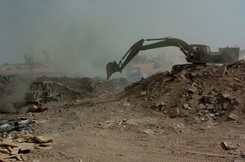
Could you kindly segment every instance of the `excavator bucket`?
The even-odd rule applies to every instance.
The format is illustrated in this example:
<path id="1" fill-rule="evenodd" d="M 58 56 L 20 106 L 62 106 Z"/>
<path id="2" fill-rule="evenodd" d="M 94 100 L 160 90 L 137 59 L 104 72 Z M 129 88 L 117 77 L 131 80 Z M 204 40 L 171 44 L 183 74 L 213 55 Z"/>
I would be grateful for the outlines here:
<path id="1" fill-rule="evenodd" d="M 110 62 L 106 65 L 107 79 L 109 79 L 113 73 L 117 72 L 121 72 L 119 65 L 114 61 L 115 62 Z"/>

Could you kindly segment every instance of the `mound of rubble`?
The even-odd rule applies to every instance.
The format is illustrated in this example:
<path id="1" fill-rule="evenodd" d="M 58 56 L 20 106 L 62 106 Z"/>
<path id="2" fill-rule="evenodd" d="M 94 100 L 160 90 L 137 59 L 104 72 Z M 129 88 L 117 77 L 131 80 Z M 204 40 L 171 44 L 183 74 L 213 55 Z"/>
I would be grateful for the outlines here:
<path id="1" fill-rule="evenodd" d="M 178 117 L 182 117 L 186 119 L 192 119 L 186 121 L 201 121 L 225 119 L 225 120 L 229 119 L 237 121 L 242 118 L 242 114 L 244 111 L 245 85 L 245 62 L 241 60 L 229 64 L 225 64 L 220 66 L 212 65 L 205 67 L 199 66 L 192 68 L 186 69 L 177 74 L 172 75 L 167 71 L 163 73 L 158 73 L 147 78 L 134 83 L 125 88 L 124 93 L 129 103 L 136 104 L 142 107 L 159 111 L 171 118 Z"/>
<path id="2" fill-rule="evenodd" d="M 74 99 L 84 97 L 91 97 L 106 93 L 112 92 L 116 92 L 123 89 L 125 87 L 130 83 L 124 78 L 108 80 L 95 79 L 87 77 L 79 78 L 59 77 L 48 77 L 44 76 L 36 79 L 36 81 L 51 81 L 54 83 L 54 87 L 57 92 L 62 94 L 63 95 L 65 99 Z"/>

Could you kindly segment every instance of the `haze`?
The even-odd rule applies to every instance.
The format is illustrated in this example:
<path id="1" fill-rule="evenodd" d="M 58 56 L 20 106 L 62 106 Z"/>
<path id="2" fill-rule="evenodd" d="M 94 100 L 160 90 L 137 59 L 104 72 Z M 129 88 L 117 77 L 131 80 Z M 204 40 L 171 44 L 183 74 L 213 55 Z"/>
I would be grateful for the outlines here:
<path id="1" fill-rule="evenodd" d="M 238 46 L 242 49 L 245 49 L 244 41 L 245 43 L 244 30 L 245 24 L 244 17 L 245 13 L 244 8 L 245 4 L 245 0 L 187 0 L 183 1 L 179 0 L 125 0 L 121 1 L 109 0 L 98 1 L 94 0 L 27 0 L 23 1 L 17 0 L 1 0 L 0 3 L 0 64 L 7 63 L 23 63 L 25 53 L 31 49 L 35 55 L 35 59 L 40 62 L 44 59 L 43 54 L 43 49 L 49 52 L 50 58 L 53 62 L 61 64 L 63 68 L 77 76 L 105 76 L 105 66 L 107 62 L 120 59 L 130 47 L 134 43 L 142 38 L 156 38 L 170 36 L 179 38 L 184 40 L 188 43 L 196 43 L 209 45 L 214 52 L 218 47 L 233 46 Z M 160 51 L 144 52 L 144 54 L 155 53 L 166 53 L 166 49 L 160 49 Z"/>

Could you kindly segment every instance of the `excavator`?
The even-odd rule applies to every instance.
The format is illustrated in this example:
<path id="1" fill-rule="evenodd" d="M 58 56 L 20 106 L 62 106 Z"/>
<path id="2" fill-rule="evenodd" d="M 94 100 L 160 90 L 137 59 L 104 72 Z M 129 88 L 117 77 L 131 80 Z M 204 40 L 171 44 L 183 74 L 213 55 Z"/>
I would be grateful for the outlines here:
<path id="1" fill-rule="evenodd" d="M 186 61 L 193 64 L 188 64 L 174 65 L 172 68 L 172 72 L 170 73 L 174 73 L 193 66 L 200 65 L 204 66 L 208 63 L 219 63 L 230 62 L 236 60 L 238 60 L 239 56 L 239 48 L 232 47 L 220 48 L 220 52 L 212 53 L 209 46 L 200 44 L 189 44 L 182 40 L 177 38 L 167 37 L 163 38 L 147 39 L 142 39 L 137 42 L 131 46 L 131 47 L 122 58 L 118 64 L 116 61 L 110 62 L 106 65 L 107 79 L 109 79 L 113 73 L 118 72 L 122 72 L 122 71 L 129 62 L 141 51 L 158 48 L 167 47 L 177 47 L 183 52 L 186 57 Z M 143 45 L 145 41 L 158 41 L 150 44 L 144 45 Z"/>

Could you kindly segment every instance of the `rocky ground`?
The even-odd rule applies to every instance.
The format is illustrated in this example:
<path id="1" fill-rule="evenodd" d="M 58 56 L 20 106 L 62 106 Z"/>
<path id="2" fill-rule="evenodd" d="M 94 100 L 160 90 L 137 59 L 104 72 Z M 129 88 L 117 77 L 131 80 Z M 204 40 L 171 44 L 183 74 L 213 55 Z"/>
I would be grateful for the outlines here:
<path id="1" fill-rule="evenodd" d="M 50 77 L 38 77 L 37 80 L 50 80 L 57 83 L 56 87 L 57 91 L 62 92 L 65 96 L 60 103 L 48 105 L 48 110 L 36 113 L 32 112 L 21 114 L 1 114 L 0 132 L 2 141 L 0 152 L 4 150 L 1 155 L 2 161 L 14 160 L 33 161 L 74 161 L 93 162 L 104 161 L 113 162 L 136 161 L 140 162 L 185 161 L 234 161 L 239 162 L 245 160 L 245 129 L 244 125 L 245 111 L 244 107 L 245 87 L 245 61 L 240 61 L 218 66 L 197 67 L 184 70 L 172 76 L 169 72 L 160 72 L 133 83 L 128 83 L 125 79 L 103 80 L 88 78 Z M 32 143 L 30 148 L 23 149 L 25 143 Z M 20 150 L 11 153 L 16 147 Z M 13 147 L 13 143 L 19 145 Z M 11 143 L 6 144 L 6 140 Z"/>

